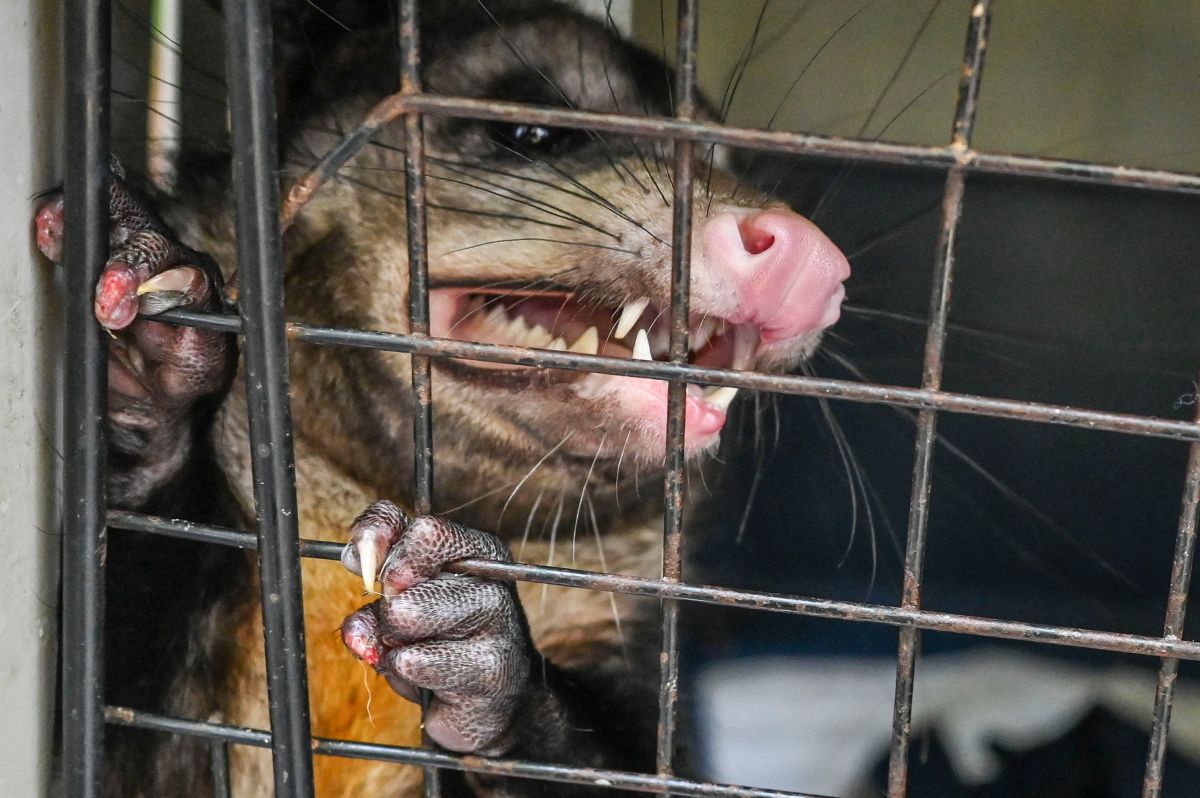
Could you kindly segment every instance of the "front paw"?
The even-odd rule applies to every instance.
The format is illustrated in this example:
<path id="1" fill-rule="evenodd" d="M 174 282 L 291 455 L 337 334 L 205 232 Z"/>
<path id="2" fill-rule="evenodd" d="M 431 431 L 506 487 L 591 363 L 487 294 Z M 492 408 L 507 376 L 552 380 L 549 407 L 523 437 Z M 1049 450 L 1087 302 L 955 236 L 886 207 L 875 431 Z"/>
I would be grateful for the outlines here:
<path id="1" fill-rule="evenodd" d="M 537 656 L 512 585 L 442 571 L 446 564 L 469 557 L 511 561 L 507 547 L 493 536 L 430 515 L 410 519 L 395 505 L 387 501 L 373 504 L 356 519 L 341 560 L 350 571 L 365 575 L 364 584 L 373 585 L 376 563 L 383 563 L 378 575 L 384 597 L 346 618 L 341 630 L 348 649 L 383 675 L 399 694 L 416 702 L 421 688 L 433 692 L 425 723 L 428 735 L 441 746 L 454 751 L 500 755 L 511 749 L 513 721 L 531 697 L 531 666 Z"/>
<path id="2" fill-rule="evenodd" d="M 182 244 L 146 201 L 130 189 L 115 161 L 109 193 L 109 254 L 94 291 L 94 318 L 113 336 L 108 346 L 109 498 L 115 506 L 142 508 L 156 492 L 186 470 L 196 432 L 194 418 L 210 400 L 224 391 L 235 373 L 236 343 L 228 333 L 166 323 L 146 318 L 174 308 L 213 311 L 224 307 L 222 275 L 213 259 Z M 41 204 L 34 217 L 35 239 L 42 252 L 55 263 L 63 260 L 66 210 L 62 193 L 54 193 Z"/>
<path id="3" fill-rule="evenodd" d="M 109 193 L 110 253 L 95 289 L 94 310 L 97 321 L 114 335 L 109 355 L 110 405 L 117 411 L 131 405 L 151 406 L 163 417 L 223 388 L 232 373 L 230 336 L 210 330 L 159 323 L 145 319 L 171 309 L 214 310 L 221 309 L 223 280 L 219 269 L 209 256 L 186 247 L 152 210 L 151 206 L 125 183 L 120 167 L 115 165 Z M 55 193 L 45 200 L 34 215 L 35 239 L 43 253 L 58 264 L 62 261 L 66 211 L 61 193 Z"/>

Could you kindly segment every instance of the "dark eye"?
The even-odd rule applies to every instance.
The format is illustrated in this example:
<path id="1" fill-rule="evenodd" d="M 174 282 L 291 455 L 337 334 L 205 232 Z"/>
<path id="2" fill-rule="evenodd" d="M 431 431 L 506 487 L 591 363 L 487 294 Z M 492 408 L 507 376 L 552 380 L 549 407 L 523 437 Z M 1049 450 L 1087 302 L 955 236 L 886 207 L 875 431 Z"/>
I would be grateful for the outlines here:
<path id="1" fill-rule="evenodd" d="M 540 125 L 533 125 L 519 124 L 512 127 L 511 137 L 515 143 L 530 149 L 548 149 L 550 145 L 559 134 L 559 131 Z"/>
<path id="2" fill-rule="evenodd" d="M 491 126 L 491 135 L 503 152 L 515 150 L 523 153 L 540 155 L 559 154 L 575 148 L 581 140 L 581 135 L 576 131 L 533 124 L 518 123 L 514 124 L 495 124 Z"/>

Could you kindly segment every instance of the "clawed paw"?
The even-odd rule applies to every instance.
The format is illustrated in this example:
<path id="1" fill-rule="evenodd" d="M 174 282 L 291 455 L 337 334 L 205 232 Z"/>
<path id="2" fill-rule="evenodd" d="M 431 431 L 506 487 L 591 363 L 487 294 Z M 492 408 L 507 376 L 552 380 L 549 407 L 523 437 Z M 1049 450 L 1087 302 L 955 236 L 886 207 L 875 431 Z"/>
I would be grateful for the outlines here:
<path id="1" fill-rule="evenodd" d="M 191 445 L 191 407 L 226 388 L 234 372 L 235 343 L 229 334 L 160 322 L 145 318 L 173 308 L 214 311 L 221 307 L 222 276 L 216 264 L 206 255 L 182 245 L 146 202 L 129 190 L 119 165 L 113 162 L 109 196 L 109 257 L 95 288 L 94 309 L 97 322 L 112 333 L 108 358 L 108 403 L 111 458 L 108 473 L 109 497 L 117 506 L 140 507 L 184 463 Z M 63 261 L 66 208 L 60 191 L 44 200 L 34 215 L 34 238 L 40 250 L 57 264 Z"/>
<path id="2" fill-rule="evenodd" d="M 443 571 L 448 563 L 470 557 L 511 561 L 507 548 L 495 537 L 434 516 L 409 517 L 393 503 L 384 501 L 369 506 L 354 523 L 341 561 L 352 572 L 364 575 L 365 584 L 374 585 L 376 566 L 383 597 L 348 617 L 342 627 L 343 639 L 350 651 L 381 673 L 399 694 L 415 702 L 422 688 L 433 693 L 425 728 L 434 741 L 454 751 L 492 753 L 500 751 L 514 716 L 529 687 L 531 662 L 535 653 L 514 591 L 510 585 Z"/>
<path id="3" fill-rule="evenodd" d="M 119 167 L 115 165 L 109 198 L 110 230 L 110 254 L 96 287 L 94 306 L 97 321 L 109 331 L 129 330 L 130 335 L 115 340 L 110 359 L 110 390 L 118 408 L 132 401 L 179 406 L 223 387 L 231 371 L 228 336 L 215 332 L 152 322 L 143 318 L 175 308 L 215 311 L 221 304 L 222 277 L 215 263 L 208 256 L 182 245 L 151 209 L 125 185 Z M 40 250 L 55 263 L 62 262 L 66 210 L 61 192 L 44 201 L 34 216 L 35 240 Z"/>

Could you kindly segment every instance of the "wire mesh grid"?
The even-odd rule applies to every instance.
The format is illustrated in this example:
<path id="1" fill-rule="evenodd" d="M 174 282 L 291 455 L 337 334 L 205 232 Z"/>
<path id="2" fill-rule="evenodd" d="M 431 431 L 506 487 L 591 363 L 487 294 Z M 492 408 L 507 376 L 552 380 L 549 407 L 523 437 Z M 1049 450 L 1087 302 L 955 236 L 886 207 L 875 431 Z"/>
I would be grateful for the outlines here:
<path id="1" fill-rule="evenodd" d="M 104 492 L 105 342 L 92 315 L 91 294 L 107 254 L 109 7 L 103 0 L 68 0 L 66 203 L 74 210 L 66 234 L 68 287 L 64 494 L 67 498 L 63 609 L 64 647 L 62 759 L 68 795 L 99 796 L 105 722 L 211 740 L 216 795 L 227 795 L 226 745 L 237 744 L 271 748 L 278 795 L 311 796 L 313 753 L 423 766 L 427 795 L 439 794 L 438 768 L 628 790 L 685 795 L 797 796 L 801 793 L 696 782 L 672 774 L 679 668 L 679 600 L 897 626 L 899 638 L 887 791 L 890 798 L 905 795 L 919 631 L 931 630 L 1161 657 L 1142 795 L 1159 796 L 1174 689 L 1180 659 L 1200 660 L 1200 643 L 1181 639 L 1195 544 L 1195 517 L 1200 494 L 1200 424 L 941 391 L 941 378 L 955 246 L 967 174 L 985 172 L 1191 193 L 1200 192 L 1200 176 L 975 152 L 971 138 L 988 36 L 991 0 L 971 4 L 951 143 L 934 148 L 735 128 L 695 120 L 697 1 L 680 2 L 676 119 L 629 117 L 422 94 L 416 0 L 401 0 L 400 31 L 408 224 L 411 328 L 408 334 L 326 328 L 284 320 L 274 104 L 269 58 L 271 34 L 268 0 L 226 4 L 234 159 L 240 275 L 240 317 L 172 311 L 165 320 L 233 333 L 243 337 L 258 520 L 258 534 L 106 508 Z M 655 775 L 453 755 L 435 750 L 312 737 L 309 719 L 299 558 L 337 559 L 340 546 L 298 538 L 286 351 L 290 342 L 408 352 L 413 362 L 416 511 L 429 512 L 432 494 L 431 359 L 443 357 L 641 377 L 669 381 L 668 442 L 662 579 L 650 579 L 517 563 L 465 560 L 452 567 L 459 572 L 657 598 L 664 606 Z M 697 142 L 947 169 L 922 381 L 920 389 L 699 367 L 687 364 L 689 248 L 673 246 L 670 362 L 647 362 L 430 338 L 424 195 L 423 116 L 429 114 L 585 128 L 674 140 L 674 241 L 690 240 L 693 148 Z M 956 412 L 1180 440 L 1190 444 L 1163 634 L 1158 637 L 1016 622 L 921 609 L 921 585 L 937 413 Z M 687 584 L 682 573 L 684 390 L 688 382 L 919 409 L 901 605 L 897 607 Z M 271 730 L 250 729 L 151 714 L 103 704 L 103 558 L 107 528 L 139 530 L 257 551 L 261 565 Z"/>

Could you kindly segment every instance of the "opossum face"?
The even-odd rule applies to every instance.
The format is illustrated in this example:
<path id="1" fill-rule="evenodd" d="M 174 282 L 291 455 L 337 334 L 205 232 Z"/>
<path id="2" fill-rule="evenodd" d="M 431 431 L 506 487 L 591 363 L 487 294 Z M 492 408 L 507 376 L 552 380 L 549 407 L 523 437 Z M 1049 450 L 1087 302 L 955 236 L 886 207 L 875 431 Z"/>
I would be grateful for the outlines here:
<path id="1" fill-rule="evenodd" d="M 536 126 L 428 117 L 426 123 L 431 334 L 438 337 L 642 359 L 666 360 L 668 342 L 672 212 L 670 142 Z M 435 461 L 439 502 L 447 507 L 528 478 L 528 503 L 545 488 L 605 495 L 639 470 L 642 479 L 652 476 L 664 457 L 667 384 L 661 381 L 440 359 L 434 364 Z M 698 146 L 691 258 L 690 363 L 721 368 L 785 370 L 812 354 L 823 329 L 837 320 L 849 265 L 833 244 L 809 221 L 736 181 L 708 148 Z M 602 25 L 557 11 L 489 25 L 426 55 L 425 87 L 432 92 L 610 112 L 670 115 L 669 74 L 662 62 L 614 38 Z M 360 155 L 331 192 L 343 204 L 320 203 L 309 213 L 333 225 L 355 263 L 322 261 L 321 272 L 340 271 L 337 293 L 353 306 L 352 323 L 378 329 L 405 330 L 408 285 L 400 130 L 396 126 Z M 717 445 L 735 390 L 689 386 L 686 405 L 686 451 L 693 458 Z M 383 358 L 398 387 L 407 381 L 407 358 Z M 394 429 L 409 429 L 399 396 Z M 550 453 L 555 463 L 542 476 L 533 466 Z M 349 290 L 344 279 L 347 272 L 360 276 Z M 344 211 L 347 194 L 353 194 L 353 214 Z"/>

